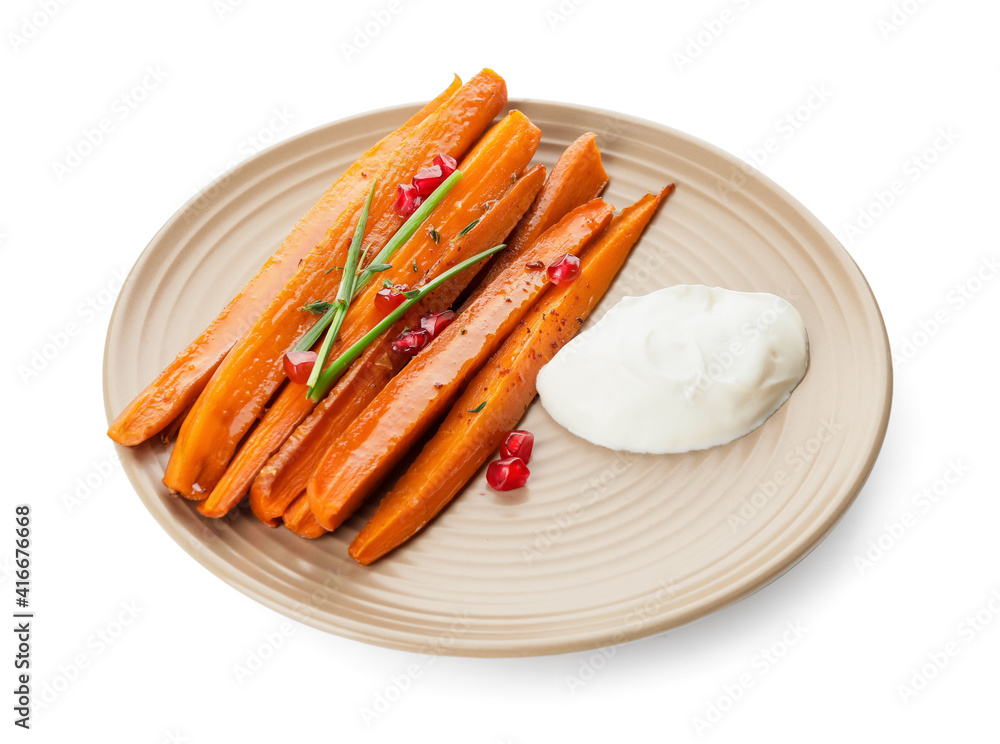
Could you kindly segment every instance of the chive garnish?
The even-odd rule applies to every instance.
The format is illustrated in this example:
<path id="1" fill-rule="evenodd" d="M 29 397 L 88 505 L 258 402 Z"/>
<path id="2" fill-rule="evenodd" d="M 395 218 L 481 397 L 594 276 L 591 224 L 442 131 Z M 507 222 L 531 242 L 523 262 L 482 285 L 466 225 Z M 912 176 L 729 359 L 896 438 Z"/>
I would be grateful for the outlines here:
<path id="1" fill-rule="evenodd" d="M 484 409 L 487 404 L 487 401 L 483 401 L 483 402 L 473 409 L 468 409 L 467 413 L 478 413 Z"/>
<path id="2" fill-rule="evenodd" d="M 405 295 L 407 299 L 354 344 L 346 350 L 321 373 L 316 383 L 312 385 L 309 395 L 315 401 L 321 400 L 355 359 L 380 335 L 394 324 L 417 302 L 456 275 L 506 247 L 504 243 L 484 251 L 454 266 L 433 279 L 419 289 L 408 291 Z"/>
<path id="3" fill-rule="evenodd" d="M 345 263 L 344 269 L 328 329 L 318 352 L 314 367 L 307 383 L 310 389 L 314 386 L 329 356 L 333 343 L 338 337 L 351 300 L 354 295 L 355 284 L 358 278 L 357 270 L 361 247 L 363 241 L 371 204 L 376 186 L 374 179 L 366 201 L 361 212 Z"/>
<path id="4" fill-rule="evenodd" d="M 477 218 L 460 231 L 457 237 L 462 237 L 472 230 L 479 222 L 479 218 Z"/>
<path id="5" fill-rule="evenodd" d="M 463 175 L 461 171 L 456 170 L 427 197 L 393 236 L 372 262 L 376 266 L 386 264 L 398 250 L 417 230 Z M 293 348 L 297 351 L 311 350 L 332 321 L 335 310 L 331 309 L 303 336 Z M 362 271 L 354 282 L 354 291 L 351 299 L 359 294 L 374 274 L 379 273 L 369 268 Z M 364 266 L 365 260 L 361 259 L 360 265 Z"/>

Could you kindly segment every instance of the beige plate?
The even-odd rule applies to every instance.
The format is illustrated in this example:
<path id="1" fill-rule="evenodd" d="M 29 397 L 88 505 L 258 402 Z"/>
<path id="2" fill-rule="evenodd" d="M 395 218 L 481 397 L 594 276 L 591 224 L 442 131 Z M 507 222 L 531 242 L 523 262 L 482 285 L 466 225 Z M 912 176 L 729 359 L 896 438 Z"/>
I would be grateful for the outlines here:
<path id="1" fill-rule="evenodd" d="M 683 133 L 627 116 L 569 105 L 528 101 L 516 103 L 544 132 L 537 159 L 550 167 L 565 146 L 583 132 L 596 131 L 611 180 L 604 197 L 620 208 L 674 180 L 678 190 L 659 213 L 589 323 L 626 294 L 641 294 L 677 283 L 696 283 L 780 294 L 799 308 L 811 341 L 811 368 L 789 402 L 756 432 L 725 446 L 685 455 L 631 456 L 593 446 L 561 430 L 536 403 L 522 422 L 536 437 L 530 486 L 510 496 L 489 491 L 482 472 L 441 516 L 411 543 L 369 568 L 358 567 L 347 555 L 347 546 L 371 511 L 372 504 L 333 535 L 312 542 L 260 524 L 244 507 L 219 522 L 202 518 L 188 501 L 169 496 L 161 482 L 168 451 L 157 443 L 119 452 L 129 478 L 148 509 L 178 543 L 212 572 L 254 599 L 301 622 L 346 637 L 400 649 L 478 656 L 510 656 L 568 652 L 651 635 L 696 619 L 754 592 L 792 566 L 828 533 L 857 494 L 873 466 L 886 430 L 891 400 L 891 372 L 887 339 L 878 307 L 861 272 L 831 233 L 790 196 L 763 176 L 745 173 L 739 160 Z M 276 247 L 296 220 L 363 149 L 404 120 L 413 107 L 397 107 L 321 127 L 263 152 L 214 183 L 181 209 L 155 236 L 127 278 L 111 320 L 106 349 L 104 387 L 109 420 L 210 321 Z"/>

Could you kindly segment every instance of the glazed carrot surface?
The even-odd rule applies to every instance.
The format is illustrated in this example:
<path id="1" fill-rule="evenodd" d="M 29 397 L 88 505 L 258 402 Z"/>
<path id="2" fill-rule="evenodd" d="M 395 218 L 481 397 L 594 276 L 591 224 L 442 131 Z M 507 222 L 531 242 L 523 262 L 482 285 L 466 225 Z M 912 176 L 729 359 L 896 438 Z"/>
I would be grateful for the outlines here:
<path id="1" fill-rule="evenodd" d="M 647 195 L 616 217 L 602 236 L 584 253 L 579 276 L 570 284 L 549 288 L 524 320 L 465 389 L 433 437 L 383 500 L 349 548 L 351 556 L 360 563 L 368 565 L 416 534 L 456 496 L 519 421 L 536 395 L 535 382 L 539 369 L 572 338 L 611 283 L 663 198 L 671 192 L 672 186 L 657 195 Z M 472 413 L 482 400 L 487 404 L 480 411 Z"/>
<path id="2" fill-rule="evenodd" d="M 309 302 L 335 297 L 340 274 L 330 268 L 342 266 L 363 199 L 359 198 L 344 212 L 317 247 L 305 257 L 289 281 L 220 364 L 183 423 L 169 461 L 163 483 L 186 498 L 203 499 L 219 481 L 239 443 L 285 377 L 281 358 L 318 319 L 298 309 Z M 407 182 L 439 152 L 460 157 L 482 133 L 506 102 L 506 89 L 502 78 L 487 70 L 459 89 L 444 105 L 424 119 L 388 159 L 385 167 L 373 177 L 378 179 L 365 238 L 374 255 L 398 229 L 404 219 L 392 209 L 398 184 Z"/>
<path id="3" fill-rule="evenodd" d="M 299 221 L 277 251 L 209 326 L 161 372 L 159 376 L 134 398 L 112 423 L 108 433 L 114 441 L 127 446 L 139 444 L 166 428 L 191 406 L 225 355 L 293 275 L 299 262 L 320 240 L 341 214 L 355 201 L 367 192 L 369 185 L 368 175 L 385 166 L 394 152 L 425 119 L 441 107 L 461 86 L 457 77 L 448 88 L 397 129 L 367 151 L 341 176 Z"/>
<path id="4" fill-rule="evenodd" d="M 313 513 L 306 493 L 301 493 L 288 508 L 283 517 L 284 526 L 298 536 L 309 539 L 315 539 L 327 533 L 326 529 L 320 524 Z"/>
<path id="5" fill-rule="evenodd" d="M 534 243 L 517 262 L 503 271 L 475 301 L 396 377 L 382 391 L 324 455 L 306 490 L 315 517 L 324 528 L 332 530 L 350 516 L 412 445 L 448 408 L 462 387 L 518 323 L 548 284 L 546 271 L 532 268 L 538 261 L 545 267 L 568 253 L 576 256 L 610 222 L 613 208 L 598 198 L 568 214 Z"/>
<path id="6" fill-rule="evenodd" d="M 514 111 L 489 131 L 459 166 L 464 175 L 433 213 L 433 236 L 430 228 L 418 230 L 399 250 L 392 259 L 391 268 L 379 274 L 377 281 L 371 281 L 352 303 L 331 354 L 331 361 L 376 325 L 383 317 L 374 300 L 384 281 L 411 287 L 443 272 L 447 266 L 437 266 L 445 253 L 453 263 L 493 245 L 481 245 L 483 232 L 466 242 L 458 234 L 475 220 L 483 218 L 488 206 L 497 203 L 512 186 L 513 180 L 529 163 L 537 148 L 541 133 L 522 113 Z M 316 405 L 307 395 L 307 386 L 289 382 L 238 452 L 199 509 L 206 516 L 221 517 L 238 503 L 269 458 Z"/>
<path id="7" fill-rule="evenodd" d="M 403 328 L 417 326 L 421 315 L 449 308 L 474 275 L 475 270 L 462 273 L 420 301 L 399 321 L 366 350 L 329 394 L 291 434 L 253 482 L 250 499 L 251 507 L 260 520 L 273 526 L 294 498 L 305 491 L 310 476 L 326 449 L 362 411 L 409 359 L 407 355 L 392 351 L 390 342 Z M 537 165 L 527 173 L 487 212 L 470 232 L 454 241 L 444 241 L 438 262 L 427 274 L 436 276 L 462 256 L 473 255 L 503 240 L 528 208 L 544 181 L 545 169 Z M 289 422 L 282 425 L 285 430 L 299 422 L 313 407 L 303 386 L 289 384 L 252 435 L 254 439 L 273 427 L 271 420 Z"/>
<path id="8" fill-rule="evenodd" d="M 607 183 L 608 176 L 603 166 L 600 152 L 596 144 L 596 134 L 587 133 L 575 140 L 561 155 L 532 207 L 519 224 L 509 240 L 507 250 L 496 256 L 485 271 L 475 290 L 469 296 L 474 297 L 506 268 L 510 265 L 543 233 L 573 209 L 599 196 Z"/>

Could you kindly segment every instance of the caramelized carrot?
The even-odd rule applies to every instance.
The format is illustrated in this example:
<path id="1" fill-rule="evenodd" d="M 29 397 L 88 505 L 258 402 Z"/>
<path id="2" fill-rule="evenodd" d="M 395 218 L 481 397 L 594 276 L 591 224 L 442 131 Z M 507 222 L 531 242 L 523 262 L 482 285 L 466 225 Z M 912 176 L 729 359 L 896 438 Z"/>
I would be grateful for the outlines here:
<path id="1" fill-rule="evenodd" d="M 284 527 L 301 537 L 309 539 L 315 539 L 327 533 L 326 529 L 319 523 L 312 511 L 307 495 L 304 491 L 290 505 L 283 516 Z"/>
<path id="2" fill-rule="evenodd" d="M 391 340 L 405 328 L 418 326 L 421 314 L 448 309 L 475 274 L 474 268 L 454 278 L 421 300 L 406 315 L 369 347 L 307 418 L 302 420 L 313 406 L 303 386 L 287 385 L 238 456 L 239 461 L 252 440 L 266 437 L 269 430 L 292 431 L 278 452 L 269 459 L 251 486 L 250 507 L 261 521 L 273 525 L 296 496 L 305 491 L 309 478 L 326 449 L 361 412 L 410 358 L 406 355 L 391 350 Z M 437 276 L 462 256 L 473 255 L 502 241 L 529 207 L 545 179 L 545 168 L 536 166 L 517 182 L 506 195 L 485 214 L 475 228 L 457 241 L 448 241 L 436 264 L 428 273 L 428 277 Z M 235 459 L 223 480 L 227 480 L 237 463 Z"/>
<path id="3" fill-rule="evenodd" d="M 531 268 L 537 261 L 547 266 L 567 254 L 578 254 L 611 220 L 612 208 L 598 198 L 570 213 L 534 243 L 515 264 L 511 265 L 399 374 L 381 392 L 325 454 L 307 486 L 308 500 L 318 522 L 329 531 L 335 528 L 357 508 L 426 429 L 450 406 L 464 383 L 493 352 L 527 312 L 548 284 L 546 271 Z"/>
<path id="4" fill-rule="evenodd" d="M 372 517 L 349 546 L 350 556 L 366 566 L 412 537 L 443 509 L 460 491 L 523 416 L 536 393 L 535 382 L 538 371 L 575 334 L 598 301 L 603 296 L 662 199 L 672 191 L 672 185 L 659 194 L 645 196 L 614 219 L 599 240 L 584 253 L 579 276 L 569 285 L 551 287 L 472 381 L 417 458 L 381 502 Z M 482 399 L 488 403 L 479 413 L 471 413 Z"/>
<path id="5" fill-rule="evenodd" d="M 418 230 L 396 253 L 388 270 L 377 275 L 379 280 L 370 282 L 352 303 L 330 357 L 331 362 L 383 319 L 374 299 L 383 282 L 411 286 L 421 277 L 431 278 L 448 268 L 443 265 L 434 275 L 428 272 L 444 252 L 458 260 L 496 244 L 482 244 L 483 233 L 468 242 L 459 234 L 476 219 L 484 219 L 484 212 L 512 188 L 512 181 L 529 163 L 537 148 L 541 133 L 521 112 L 513 111 L 488 132 L 460 165 L 464 176 L 434 211 L 434 233 L 429 229 Z M 206 516 L 221 517 L 240 501 L 263 466 L 316 404 L 307 395 L 307 386 L 289 382 L 253 431 L 199 509 Z M 497 242 L 510 230 L 508 225 L 503 235 L 488 237 Z"/>
<path id="6" fill-rule="evenodd" d="M 201 499 L 217 484 L 239 443 L 285 377 L 281 357 L 318 319 L 298 309 L 311 301 L 333 298 L 339 283 L 339 272 L 329 270 L 343 264 L 363 198 L 359 198 L 348 208 L 313 251 L 305 257 L 290 280 L 221 363 L 184 421 L 169 461 L 163 483 L 185 497 Z M 485 70 L 465 85 L 437 111 L 428 116 L 394 152 L 379 175 L 369 216 L 369 227 L 365 241 L 374 256 L 402 224 L 403 218 L 393 210 L 397 185 L 406 182 L 438 152 L 460 157 L 479 136 L 506 102 L 505 84 L 496 74 Z"/>
<path id="7" fill-rule="evenodd" d="M 603 165 L 594 133 L 586 133 L 570 144 L 557 161 L 546 183 L 528 214 L 524 217 L 509 240 L 507 249 L 496 256 L 488 265 L 479 281 L 472 283 L 477 289 L 470 293 L 470 298 L 474 298 L 505 269 L 510 265 L 543 233 L 573 209 L 597 197 L 609 180 Z"/>
<path id="8" fill-rule="evenodd" d="M 416 127 L 454 95 L 461 83 L 457 76 L 451 86 L 397 129 L 367 151 L 340 177 L 299 221 L 277 251 L 209 326 L 185 349 L 123 410 L 112 424 L 107 434 L 122 445 L 137 445 L 163 430 L 193 403 L 227 352 L 292 276 L 298 263 L 322 238 L 335 221 L 354 200 L 368 192 L 370 175 L 376 172 Z"/>

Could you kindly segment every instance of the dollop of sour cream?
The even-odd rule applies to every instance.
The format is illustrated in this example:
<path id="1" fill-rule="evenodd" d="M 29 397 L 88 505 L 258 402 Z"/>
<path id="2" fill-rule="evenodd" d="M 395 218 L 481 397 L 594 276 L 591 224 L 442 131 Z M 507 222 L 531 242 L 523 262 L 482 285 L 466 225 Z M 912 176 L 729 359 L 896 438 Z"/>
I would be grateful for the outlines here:
<path id="1" fill-rule="evenodd" d="M 809 357 L 807 334 L 800 315 L 790 303 L 774 294 L 742 292 L 700 285 L 677 285 L 640 297 L 626 297 L 608 311 L 598 323 L 569 342 L 538 372 L 537 387 L 543 407 L 558 423 L 576 435 L 606 448 L 642 453 L 677 453 L 723 445 L 756 429 L 786 401 L 806 373 Z"/>

